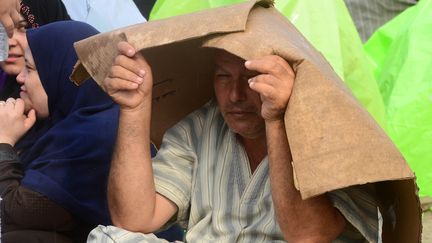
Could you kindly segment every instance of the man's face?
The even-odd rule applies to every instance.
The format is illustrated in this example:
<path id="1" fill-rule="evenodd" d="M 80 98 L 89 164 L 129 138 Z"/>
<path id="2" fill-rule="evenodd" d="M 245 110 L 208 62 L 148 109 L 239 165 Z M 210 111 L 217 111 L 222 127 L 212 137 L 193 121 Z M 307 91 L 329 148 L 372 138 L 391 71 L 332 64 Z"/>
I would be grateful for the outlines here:
<path id="1" fill-rule="evenodd" d="M 245 69 L 244 60 L 225 51 L 217 50 L 215 57 L 214 88 L 219 108 L 230 129 L 244 138 L 252 139 L 265 135 L 265 124 L 261 114 L 261 107 L 262 103 L 258 93 L 250 89 L 248 82 L 249 79 L 257 75 L 259 73 Z"/>

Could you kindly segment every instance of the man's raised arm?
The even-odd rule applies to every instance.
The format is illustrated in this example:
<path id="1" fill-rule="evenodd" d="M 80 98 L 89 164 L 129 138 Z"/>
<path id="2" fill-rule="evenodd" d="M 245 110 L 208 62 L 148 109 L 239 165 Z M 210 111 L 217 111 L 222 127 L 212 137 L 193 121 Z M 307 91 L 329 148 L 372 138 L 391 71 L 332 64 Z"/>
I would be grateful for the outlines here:
<path id="1" fill-rule="evenodd" d="M 150 131 L 152 88 L 153 83 L 151 69 L 144 58 L 128 42 L 121 42 L 118 46 L 119 52 L 108 76 L 103 82 L 103 88 L 120 107 L 120 111 L 118 135 L 111 165 L 108 186 L 108 200 L 110 212 L 114 225 L 121 227 L 130 231 L 139 231 L 145 233 L 154 232 L 167 222 L 177 212 L 177 207 L 169 200 L 155 192 L 155 188 L 151 161 L 150 146 Z"/>
<path id="2" fill-rule="evenodd" d="M 329 242 L 336 238 L 343 231 L 345 224 L 345 220 L 338 210 L 332 206 L 330 202 L 325 195 L 305 200 L 302 200 L 300 194 L 294 186 L 293 173 L 291 162 L 292 160 L 285 129 L 284 120 L 284 115 L 293 86 L 294 76 L 294 72 L 285 60 L 277 56 L 268 56 L 258 60 L 253 60 L 246 62 L 246 68 L 262 73 L 249 81 L 250 87 L 261 95 L 261 99 L 263 103 L 261 113 L 265 120 L 266 128 L 267 145 L 269 164 L 269 168 L 272 196 L 279 225 L 286 240 L 290 242 Z"/>

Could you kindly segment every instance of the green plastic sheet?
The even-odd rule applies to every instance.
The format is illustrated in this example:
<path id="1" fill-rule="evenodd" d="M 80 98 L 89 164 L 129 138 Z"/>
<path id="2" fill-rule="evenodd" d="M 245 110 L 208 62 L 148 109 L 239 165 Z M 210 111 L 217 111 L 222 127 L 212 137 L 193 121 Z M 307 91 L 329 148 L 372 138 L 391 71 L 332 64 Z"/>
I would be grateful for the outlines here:
<path id="1" fill-rule="evenodd" d="M 372 68 L 366 58 L 360 38 L 343 0 L 324 1 L 308 0 L 281 0 L 276 2 L 275 7 L 287 17 L 302 33 L 326 58 L 332 66 L 337 74 L 341 77 L 357 98 L 383 128 L 385 128 L 385 110 L 378 86 L 372 72 Z M 209 8 L 218 7 L 229 4 L 242 2 L 245 0 L 184 0 L 180 1 L 172 0 L 158 0 L 155 5 L 150 15 L 150 20 L 166 18 L 172 16 L 189 13 Z"/>
<path id="2" fill-rule="evenodd" d="M 386 108 L 387 124 L 387 132 L 400 150 L 417 176 L 417 182 L 420 188 L 420 196 L 432 196 L 432 73 L 432 0 L 422 0 L 416 5 L 406 10 L 376 31 L 366 43 L 364 47 L 374 67 L 374 73 L 379 85 Z"/>

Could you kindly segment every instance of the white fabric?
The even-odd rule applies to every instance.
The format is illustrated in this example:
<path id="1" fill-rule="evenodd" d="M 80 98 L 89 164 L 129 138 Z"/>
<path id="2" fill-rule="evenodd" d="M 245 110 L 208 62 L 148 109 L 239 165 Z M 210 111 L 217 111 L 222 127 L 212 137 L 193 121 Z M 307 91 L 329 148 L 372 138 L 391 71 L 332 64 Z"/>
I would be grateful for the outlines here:
<path id="1" fill-rule="evenodd" d="M 101 32 L 107 32 L 119 28 L 139 23 L 146 22 L 146 20 L 142 15 L 132 0 L 62 0 L 71 18 L 74 20 L 85 22 L 93 26 Z"/>

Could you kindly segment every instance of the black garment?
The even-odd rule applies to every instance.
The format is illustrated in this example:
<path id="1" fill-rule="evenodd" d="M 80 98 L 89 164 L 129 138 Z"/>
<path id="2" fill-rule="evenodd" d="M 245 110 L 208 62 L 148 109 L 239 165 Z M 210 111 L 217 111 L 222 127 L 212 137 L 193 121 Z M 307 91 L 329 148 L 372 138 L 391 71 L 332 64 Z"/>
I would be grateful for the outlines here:
<path id="1" fill-rule="evenodd" d="M 0 100 L 6 100 L 11 97 L 14 98 L 18 98 L 19 96 L 20 91 L 20 87 L 18 83 L 16 81 L 16 76 L 7 76 L 6 80 L 5 81 L 5 86 L 0 89 Z"/>
<path id="2" fill-rule="evenodd" d="M 21 13 L 27 21 L 29 25 L 28 28 L 36 28 L 49 23 L 57 21 L 66 20 L 70 20 L 70 16 L 69 16 L 65 7 L 61 0 L 23 0 L 21 3 Z"/>
<path id="3" fill-rule="evenodd" d="M 149 18 L 150 13 L 154 5 L 156 0 L 134 0 L 134 2 L 137 7 L 143 16 L 148 20 Z"/>
<path id="4" fill-rule="evenodd" d="M 1 206 L 2 234 L 1 241 L 7 243 L 54 242 L 49 239 L 55 238 L 57 243 L 76 242 L 85 242 L 88 234 L 95 225 L 87 225 L 80 222 L 72 215 L 67 211 L 41 194 L 21 186 L 20 182 L 24 175 L 19 158 L 17 154 L 10 144 L 0 144 L 0 195 L 3 200 Z"/>

